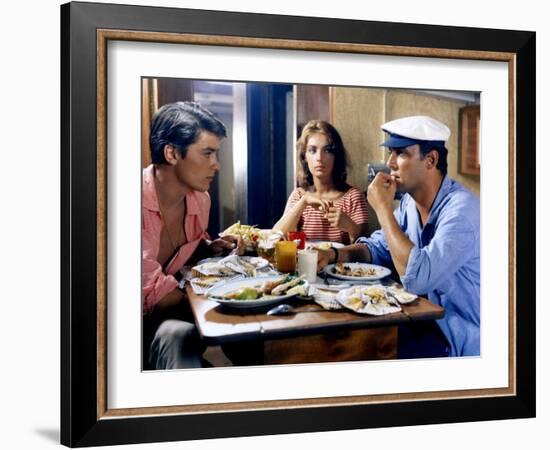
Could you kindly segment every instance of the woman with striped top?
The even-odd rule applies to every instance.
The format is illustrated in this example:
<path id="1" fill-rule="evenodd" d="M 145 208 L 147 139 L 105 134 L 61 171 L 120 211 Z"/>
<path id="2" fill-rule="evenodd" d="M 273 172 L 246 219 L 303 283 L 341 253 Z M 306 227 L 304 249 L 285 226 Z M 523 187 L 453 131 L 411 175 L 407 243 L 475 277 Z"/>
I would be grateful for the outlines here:
<path id="1" fill-rule="evenodd" d="M 306 124 L 297 143 L 297 156 L 298 186 L 290 195 L 283 215 L 273 228 L 285 232 L 298 230 L 305 232 L 308 240 L 322 240 L 348 244 L 354 242 L 358 237 L 367 235 L 368 213 L 365 196 L 360 190 L 347 184 L 347 161 L 345 148 L 338 132 L 329 122 L 313 120 Z"/>

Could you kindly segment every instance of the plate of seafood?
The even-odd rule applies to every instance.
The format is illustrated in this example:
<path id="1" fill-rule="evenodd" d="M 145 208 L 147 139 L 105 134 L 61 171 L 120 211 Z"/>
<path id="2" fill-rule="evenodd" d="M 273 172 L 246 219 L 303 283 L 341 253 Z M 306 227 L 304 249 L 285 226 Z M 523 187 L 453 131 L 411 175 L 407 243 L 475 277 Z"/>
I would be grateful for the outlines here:
<path id="1" fill-rule="evenodd" d="M 281 276 L 272 276 L 236 279 L 210 288 L 206 293 L 209 300 L 215 301 L 225 306 L 236 308 L 250 308 L 264 306 L 276 303 L 297 295 L 307 295 L 309 290 L 309 283 L 301 277 L 297 277 L 292 275 L 283 275 Z"/>
<path id="2" fill-rule="evenodd" d="M 346 308 L 355 311 L 356 313 L 374 315 L 378 316 L 398 312 L 402 310 L 399 303 L 396 298 L 388 294 L 384 286 L 378 285 L 370 286 L 356 286 L 339 292 L 335 297 L 336 301 Z"/>
<path id="3" fill-rule="evenodd" d="M 381 279 L 391 274 L 391 270 L 385 267 L 377 265 L 357 262 L 341 263 L 329 264 L 324 268 L 324 272 L 330 276 L 339 279 L 353 281 L 372 281 Z"/>

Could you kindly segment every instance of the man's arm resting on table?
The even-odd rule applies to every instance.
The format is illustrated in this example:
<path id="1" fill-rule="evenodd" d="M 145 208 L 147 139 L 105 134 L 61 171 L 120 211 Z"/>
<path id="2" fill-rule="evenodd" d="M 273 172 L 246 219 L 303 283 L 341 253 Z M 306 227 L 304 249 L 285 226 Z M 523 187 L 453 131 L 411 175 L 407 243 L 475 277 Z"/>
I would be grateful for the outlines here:
<path id="1" fill-rule="evenodd" d="M 414 247 L 414 244 L 410 241 L 405 233 L 401 229 L 395 218 L 391 209 L 387 208 L 384 211 L 378 214 L 378 220 L 384 232 L 385 239 L 388 245 L 393 262 L 397 272 L 401 276 L 405 275 L 409 258 L 411 251 Z"/>
<path id="2" fill-rule="evenodd" d="M 328 264 L 332 263 L 353 261 L 358 262 L 371 262 L 371 255 L 367 246 L 363 244 L 353 244 L 337 249 L 333 248 L 326 250 L 318 250 L 318 257 L 317 270 L 320 271 Z"/>
<path id="3" fill-rule="evenodd" d="M 371 262 L 371 255 L 368 246 L 364 244 L 354 244 L 343 247 L 337 249 L 338 257 L 337 261 L 333 260 L 330 262 Z M 333 253 L 337 253 L 332 250 L 331 251 Z"/>

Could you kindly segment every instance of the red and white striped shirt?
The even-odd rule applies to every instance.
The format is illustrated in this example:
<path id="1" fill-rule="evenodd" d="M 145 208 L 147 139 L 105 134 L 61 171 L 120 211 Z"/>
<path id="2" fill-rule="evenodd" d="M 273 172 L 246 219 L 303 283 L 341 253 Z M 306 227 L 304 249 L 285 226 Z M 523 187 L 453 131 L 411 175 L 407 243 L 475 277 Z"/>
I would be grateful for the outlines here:
<path id="1" fill-rule="evenodd" d="M 316 208 L 311 206 L 306 206 L 299 221 L 297 228 L 300 231 L 304 231 L 308 240 L 319 240 L 335 242 L 346 244 L 350 243 L 350 238 L 348 233 L 337 228 L 331 226 L 323 213 Z M 368 211 L 367 204 L 364 193 L 354 187 L 350 187 L 341 197 L 333 201 L 333 205 L 351 218 L 351 220 L 357 224 L 363 224 L 368 223 Z M 296 188 L 291 194 L 287 202 L 284 214 L 287 214 L 306 192 L 300 188 Z"/>

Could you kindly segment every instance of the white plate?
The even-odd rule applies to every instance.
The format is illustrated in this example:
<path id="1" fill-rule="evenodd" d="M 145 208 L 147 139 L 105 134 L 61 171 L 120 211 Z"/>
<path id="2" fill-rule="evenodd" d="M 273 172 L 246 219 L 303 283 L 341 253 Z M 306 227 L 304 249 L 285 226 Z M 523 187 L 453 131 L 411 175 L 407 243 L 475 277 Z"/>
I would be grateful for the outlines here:
<path id="1" fill-rule="evenodd" d="M 211 281 L 205 283 L 204 279 L 198 278 L 192 278 L 189 282 L 194 292 L 199 295 L 203 295 L 210 289 L 216 285 L 225 282 L 231 281 L 236 278 L 242 278 L 242 276 L 238 275 L 233 277 L 211 277 Z M 217 280 L 213 279 L 217 278 Z"/>
<path id="2" fill-rule="evenodd" d="M 330 264 L 325 267 L 324 270 L 325 273 L 334 278 L 345 280 L 354 281 L 369 281 L 378 280 L 383 278 L 391 274 L 391 270 L 382 266 L 372 264 L 353 262 L 348 263 L 342 263 L 347 266 L 348 266 L 352 269 L 358 268 L 369 269 L 374 269 L 376 274 L 362 277 L 342 275 L 334 273 L 335 264 Z"/>
<path id="3" fill-rule="evenodd" d="M 343 247 L 345 245 L 344 244 L 336 242 L 324 241 L 313 241 L 307 240 L 307 242 L 306 246 L 309 250 L 310 248 L 314 249 L 327 250 L 332 247 L 339 248 Z"/>
<path id="4" fill-rule="evenodd" d="M 346 308 L 358 313 L 378 316 L 398 312 L 402 310 L 398 302 L 393 297 L 386 295 L 386 287 L 379 285 L 371 286 L 357 286 L 341 291 L 336 295 L 335 300 Z M 383 296 L 381 300 L 374 299 L 369 295 L 369 291 L 372 292 L 378 291 Z"/>
<path id="5" fill-rule="evenodd" d="M 260 257 L 246 256 L 239 256 L 239 258 L 253 265 L 258 270 L 262 269 L 268 266 L 269 262 L 264 258 Z M 200 265 L 204 263 L 213 262 L 217 262 L 223 259 L 225 257 L 212 257 L 201 260 L 196 265 Z"/>
<path id="6" fill-rule="evenodd" d="M 261 287 L 262 284 L 267 281 L 272 281 L 281 278 L 282 274 L 277 276 L 273 276 L 250 278 L 246 278 L 235 280 L 210 288 L 206 293 L 209 300 L 215 301 L 225 306 L 236 308 L 250 308 L 264 306 L 276 303 L 289 298 L 294 297 L 294 295 L 288 295 L 270 296 L 267 298 L 261 298 L 253 300 L 241 300 L 223 299 L 214 296 L 222 296 L 227 293 L 231 292 L 243 287 Z M 307 281 L 304 281 L 306 289 L 308 286 Z"/>

